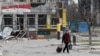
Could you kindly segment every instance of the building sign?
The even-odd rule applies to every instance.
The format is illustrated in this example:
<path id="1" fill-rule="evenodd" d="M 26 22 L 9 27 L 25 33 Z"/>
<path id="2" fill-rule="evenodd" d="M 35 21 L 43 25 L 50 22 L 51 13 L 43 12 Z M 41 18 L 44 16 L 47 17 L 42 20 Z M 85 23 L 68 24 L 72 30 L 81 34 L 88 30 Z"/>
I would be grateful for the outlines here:
<path id="1" fill-rule="evenodd" d="M 4 12 L 9 13 L 7 12 L 16 13 L 20 13 L 27 12 L 31 12 L 31 5 L 29 3 L 26 3 L 22 4 L 18 4 L 8 5 L 2 6 L 2 9 L 1 7 L 2 12 Z"/>
<path id="2" fill-rule="evenodd" d="M 38 35 L 50 35 L 50 31 L 38 31 Z"/>

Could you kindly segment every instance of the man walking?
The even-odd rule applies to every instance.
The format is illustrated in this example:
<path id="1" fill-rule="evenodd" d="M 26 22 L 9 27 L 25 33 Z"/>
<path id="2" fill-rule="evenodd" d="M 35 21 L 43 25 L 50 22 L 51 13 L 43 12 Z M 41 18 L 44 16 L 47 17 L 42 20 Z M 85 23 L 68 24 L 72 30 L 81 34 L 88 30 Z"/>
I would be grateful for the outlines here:
<path id="1" fill-rule="evenodd" d="M 66 49 L 67 49 L 67 53 L 69 53 L 69 46 L 68 45 L 70 41 L 70 35 L 68 30 L 66 30 L 66 31 L 63 35 L 62 39 L 62 43 L 66 44 L 65 45 L 64 50 L 63 48 L 63 52 L 64 54 Z"/>

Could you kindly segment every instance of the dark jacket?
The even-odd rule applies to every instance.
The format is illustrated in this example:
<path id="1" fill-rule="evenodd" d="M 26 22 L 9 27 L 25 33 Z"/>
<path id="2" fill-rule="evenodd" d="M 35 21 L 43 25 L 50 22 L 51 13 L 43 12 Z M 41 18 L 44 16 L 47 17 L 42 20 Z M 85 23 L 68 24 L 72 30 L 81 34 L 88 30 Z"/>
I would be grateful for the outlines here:
<path id="1" fill-rule="evenodd" d="M 62 40 L 62 44 L 64 42 L 65 43 L 69 43 L 70 41 L 70 37 L 69 33 L 64 33 L 66 34 L 63 34 Z"/>

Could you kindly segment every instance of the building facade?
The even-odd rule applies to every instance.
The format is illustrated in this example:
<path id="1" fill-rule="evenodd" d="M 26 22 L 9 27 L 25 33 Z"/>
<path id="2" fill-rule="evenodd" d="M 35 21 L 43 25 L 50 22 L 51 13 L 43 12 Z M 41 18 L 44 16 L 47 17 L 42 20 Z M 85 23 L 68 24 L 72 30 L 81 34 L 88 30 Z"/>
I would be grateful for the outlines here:
<path id="1" fill-rule="evenodd" d="M 57 23 L 61 23 L 60 21 L 62 20 L 60 16 L 62 14 L 58 13 L 60 11 L 57 9 L 62 9 L 57 5 L 62 5 L 62 2 L 59 0 L 4 0 L 0 2 L 2 3 L 1 6 L 1 19 L 2 17 L 1 21 L 2 20 L 1 24 L 2 28 L 1 26 L 1 32 L 5 27 L 9 27 L 13 28 L 13 30 L 14 32 L 19 31 L 23 31 L 27 32 L 27 36 L 32 38 L 36 38 L 38 34 L 39 35 L 46 35 L 44 36 L 51 35 L 56 36 L 57 24 Z"/>

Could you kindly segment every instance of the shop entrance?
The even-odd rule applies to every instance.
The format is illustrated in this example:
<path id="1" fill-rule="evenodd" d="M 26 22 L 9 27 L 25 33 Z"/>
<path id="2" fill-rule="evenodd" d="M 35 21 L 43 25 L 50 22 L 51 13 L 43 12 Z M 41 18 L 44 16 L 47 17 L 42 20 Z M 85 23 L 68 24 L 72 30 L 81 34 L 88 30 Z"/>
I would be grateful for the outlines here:
<path id="1" fill-rule="evenodd" d="M 17 17 L 17 29 L 22 30 L 24 29 L 24 15 L 22 14 L 18 14 L 16 15 Z"/>

